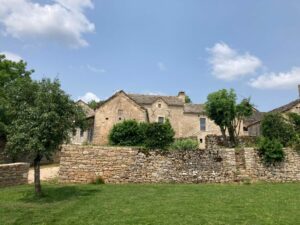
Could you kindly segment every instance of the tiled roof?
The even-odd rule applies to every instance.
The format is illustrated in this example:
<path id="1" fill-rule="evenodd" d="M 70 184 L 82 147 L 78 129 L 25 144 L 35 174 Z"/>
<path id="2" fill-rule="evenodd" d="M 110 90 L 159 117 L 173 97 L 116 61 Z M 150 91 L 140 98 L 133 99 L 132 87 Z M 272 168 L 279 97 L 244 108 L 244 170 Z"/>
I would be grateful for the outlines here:
<path id="1" fill-rule="evenodd" d="M 153 104 L 156 100 L 161 99 L 167 103 L 169 105 L 178 106 L 182 106 L 184 105 L 183 101 L 176 96 L 170 96 L 152 95 L 132 94 L 129 94 L 127 95 L 137 103 L 141 105 L 147 104 L 145 105 Z"/>
<path id="2" fill-rule="evenodd" d="M 298 100 L 295 100 L 287 104 L 280 107 L 274 109 L 270 111 L 270 113 L 281 112 L 279 113 L 284 112 L 291 109 L 292 108 L 296 105 L 300 103 L 300 99 L 296 99 Z"/>
<path id="3" fill-rule="evenodd" d="M 204 113 L 204 104 L 185 104 L 184 107 L 184 112 L 187 113 Z"/>
<path id="4" fill-rule="evenodd" d="M 261 121 L 263 117 L 266 113 L 264 112 L 260 112 L 256 110 L 254 110 L 252 115 L 248 118 L 247 117 L 244 121 L 244 126 L 247 127 L 252 124 L 256 122 Z"/>

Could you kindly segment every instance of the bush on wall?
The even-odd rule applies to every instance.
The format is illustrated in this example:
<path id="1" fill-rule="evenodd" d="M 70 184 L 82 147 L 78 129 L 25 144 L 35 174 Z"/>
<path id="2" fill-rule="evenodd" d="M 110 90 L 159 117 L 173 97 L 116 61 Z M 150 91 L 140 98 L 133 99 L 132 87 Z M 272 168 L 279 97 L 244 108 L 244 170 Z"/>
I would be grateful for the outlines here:
<path id="1" fill-rule="evenodd" d="M 146 126 L 145 127 L 145 134 L 146 138 L 144 144 L 147 149 L 157 149 L 166 150 L 173 142 L 175 133 L 169 121 L 167 119 L 165 123 L 160 123 L 154 122 L 156 123 L 150 123 Z"/>
<path id="2" fill-rule="evenodd" d="M 159 149 L 164 150 L 174 141 L 174 137 L 175 133 L 168 120 L 164 123 L 139 123 L 134 120 L 126 120 L 122 122 L 114 125 L 109 135 L 109 142 L 111 145 L 128 146 L 143 146 L 149 149 Z"/>
<path id="3" fill-rule="evenodd" d="M 283 114 L 275 113 L 271 113 L 266 115 L 262 121 L 261 127 L 262 135 L 262 136 L 271 140 L 275 139 L 279 141 L 283 146 L 287 146 L 293 139 L 295 136 L 295 131 L 293 127 L 282 115 Z"/>
<path id="4" fill-rule="evenodd" d="M 264 138 L 264 137 L 260 139 L 258 150 L 260 154 L 266 163 L 273 163 L 283 161 L 284 157 L 284 153 L 283 146 L 279 140 L 275 139 L 270 140 L 272 139 Z"/>
<path id="5" fill-rule="evenodd" d="M 126 120 L 122 122 L 115 124 L 110 132 L 109 137 L 109 142 L 111 145 L 130 146 L 136 146 L 143 145 L 144 141 L 144 131 L 140 128 L 142 128 L 140 124 L 137 121 L 133 120 Z"/>
<path id="6" fill-rule="evenodd" d="M 170 149 L 173 150 L 184 150 L 182 151 L 189 150 L 197 150 L 198 148 L 198 141 L 193 139 L 177 139 L 179 140 L 175 140 L 175 142 L 171 144 Z"/>

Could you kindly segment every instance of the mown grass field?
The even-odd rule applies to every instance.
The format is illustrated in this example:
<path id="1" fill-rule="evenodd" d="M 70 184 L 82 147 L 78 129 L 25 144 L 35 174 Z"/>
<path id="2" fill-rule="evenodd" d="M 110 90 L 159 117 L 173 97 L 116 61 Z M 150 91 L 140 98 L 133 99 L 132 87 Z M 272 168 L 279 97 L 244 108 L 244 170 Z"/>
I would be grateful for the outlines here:
<path id="1" fill-rule="evenodd" d="M 216 185 L 209 184 L 189 185 L 168 184 L 152 185 L 70 185 L 44 184 L 43 189 L 45 196 L 41 198 L 35 198 L 33 194 L 33 186 L 27 185 L 0 189 L 0 224 L 47 224 L 51 225 L 60 224 L 99 224 L 104 225 L 109 224 L 151 224 L 155 225 L 216 224 L 237 224 L 266 225 L 270 224 L 295 225 L 300 224 L 300 183 L 284 184 L 262 184 L 240 185 L 236 184 Z"/>

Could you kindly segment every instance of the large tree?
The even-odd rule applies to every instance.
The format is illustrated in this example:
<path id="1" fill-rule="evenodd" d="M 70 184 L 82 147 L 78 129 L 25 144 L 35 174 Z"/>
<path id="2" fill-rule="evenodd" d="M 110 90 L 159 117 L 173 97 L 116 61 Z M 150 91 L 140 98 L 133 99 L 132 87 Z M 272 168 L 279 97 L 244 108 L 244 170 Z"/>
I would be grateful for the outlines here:
<path id="1" fill-rule="evenodd" d="M 9 98 L 12 104 L 15 105 L 10 112 L 13 117 L 12 122 L 8 125 L 7 132 L 7 143 L 6 148 L 11 155 L 18 155 L 24 153 L 32 157 L 34 168 L 34 174 L 35 190 L 37 194 L 41 194 L 40 173 L 40 162 L 43 157 L 49 158 L 53 153 L 59 149 L 60 145 L 68 140 L 71 132 L 75 131 L 76 127 L 85 128 L 84 118 L 84 114 L 81 108 L 75 104 L 65 92 L 61 88 L 58 80 L 52 81 L 48 79 L 44 79 L 40 81 L 24 82 L 15 88 L 10 89 Z"/>
<path id="2" fill-rule="evenodd" d="M 43 157 L 49 158 L 53 153 L 59 149 L 60 145 L 68 140 L 71 132 L 74 132 L 76 127 L 86 128 L 85 118 L 83 110 L 60 88 L 60 84 L 58 80 L 43 79 L 42 81 L 34 81 L 29 77 L 33 71 L 26 70 L 26 63 L 22 62 L 14 62 L 6 60 L 4 56 L 0 56 L 0 123 L 1 135 L 5 137 L 6 141 L 6 151 L 13 159 L 21 155 L 33 160 L 34 170 L 34 174 L 35 190 L 38 195 L 41 194 L 40 173 L 40 162 Z"/>
<path id="3" fill-rule="evenodd" d="M 5 138 L 6 136 L 6 130 L 7 126 L 11 121 L 11 116 L 9 116 L 9 100 L 7 94 L 9 89 L 12 87 L 17 83 L 19 83 L 23 81 L 31 81 L 30 75 L 32 74 L 33 70 L 27 70 L 26 67 L 26 63 L 22 61 L 17 62 L 11 61 L 6 59 L 4 55 L 0 55 L 0 138 Z"/>
<path id="4" fill-rule="evenodd" d="M 237 143 L 237 138 L 239 134 L 241 127 L 242 121 L 246 118 L 252 115 L 253 107 L 251 103 L 249 97 L 248 99 L 244 99 L 239 103 L 237 103 L 237 98 L 235 93 L 233 89 L 229 90 L 223 89 L 216 92 L 209 94 L 207 98 L 207 102 L 205 104 L 205 109 L 207 116 L 217 124 L 220 128 L 225 144 L 229 144 L 227 142 L 226 133 L 230 134 L 229 135 L 229 142 L 230 146 L 235 146 Z"/>

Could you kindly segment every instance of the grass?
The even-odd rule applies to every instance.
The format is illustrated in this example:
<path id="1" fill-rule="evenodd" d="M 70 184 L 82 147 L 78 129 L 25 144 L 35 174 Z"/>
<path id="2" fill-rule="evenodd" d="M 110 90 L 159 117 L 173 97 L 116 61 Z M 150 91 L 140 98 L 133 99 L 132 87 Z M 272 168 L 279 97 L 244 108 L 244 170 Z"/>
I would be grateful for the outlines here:
<path id="1" fill-rule="evenodd" d="M 248 185 L 229 184 L 219 185 L 208 184 L 190 185 L 182 184 L 136 185 L 132 184 L 120 185 L 69 185 L 47 184 L 43 185 L 44 197 L 36 198 L 33 194 L 33 186 L 27 185 L 0 189 L 0 224 L 47 224 L 51 225 L 60 224 L 99 224 L 103 225 L 110 224 L 130 224 L 134 225 L 141 224 L 153 225 L 218 224 L 240 224 L 263 225 L 274 224 L 293 225 L 300 224 L 300 183 L 280 184 L 273 184 L 260 183 Z"/>

